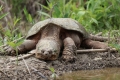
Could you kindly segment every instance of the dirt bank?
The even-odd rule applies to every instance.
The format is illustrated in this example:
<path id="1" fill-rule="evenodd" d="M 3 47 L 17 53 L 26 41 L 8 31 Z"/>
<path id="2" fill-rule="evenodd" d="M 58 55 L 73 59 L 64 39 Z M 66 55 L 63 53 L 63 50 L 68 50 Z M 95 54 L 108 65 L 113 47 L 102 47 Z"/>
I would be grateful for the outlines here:
<path id="1" fill-rule="evenodd" d="M 120 57 L 119 53 L 110 53 L 106 52 L 104 53 L 89 53 L 81 54 L 77 54 L 77 59 L 75 61 L 71 62 L 65 62 L 63 61 L 59 58 L 58 60 L 52 61 L 42 61 L 37 59 L 33 57 L 28 58 L 23 60 L 11 62 L 10 60 L 11 56 L 0 56 L 0 80 L 49 80 L 51 75 L 53 74 L 51 70 L 49 69 L 53 67 L 55 70 L 55 74 L 60 75 L 62 75 L 62 73 L 72 71 L 84 70 L 99 69 L 107 67 L 120 67 L 120 60 L 119 56 Z"/>

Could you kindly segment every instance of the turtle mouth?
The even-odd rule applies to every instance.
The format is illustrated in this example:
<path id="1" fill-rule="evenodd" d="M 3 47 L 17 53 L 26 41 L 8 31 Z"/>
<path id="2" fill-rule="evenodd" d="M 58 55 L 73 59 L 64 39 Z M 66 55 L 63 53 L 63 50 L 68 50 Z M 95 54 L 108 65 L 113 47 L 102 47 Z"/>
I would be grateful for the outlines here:
<path id="1" fill-rule="evenodd" d="M 39 54 L 41 53 L 36 53 L 35 57 L 39 59 L 46 60 L 56 60 L 57 59 L 57 55 L 52 55 L 54 54 L 49 55 Z"/>
<path id="2" fill-rule="evenodd" d="M 43 59 L 46 60 L 55 60 L 57 58 L 56 55 L 52 55 L 50 56 L 43 56 Z"/>

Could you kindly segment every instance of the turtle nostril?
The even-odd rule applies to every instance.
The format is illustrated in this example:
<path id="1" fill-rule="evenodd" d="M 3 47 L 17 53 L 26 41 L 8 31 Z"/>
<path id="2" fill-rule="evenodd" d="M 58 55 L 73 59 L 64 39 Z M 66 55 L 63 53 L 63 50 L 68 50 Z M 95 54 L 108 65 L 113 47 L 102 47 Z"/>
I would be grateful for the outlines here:
<path id="1" fill-rule="evenodd" d="M 45 53 L 43 54 L 47 56 L 49 54 Z"/>
<path id="2" fill-rule="evenodd" d="M 44 53 L 46 51 L 43 49 L 42 48 L 41 53 Z"/>

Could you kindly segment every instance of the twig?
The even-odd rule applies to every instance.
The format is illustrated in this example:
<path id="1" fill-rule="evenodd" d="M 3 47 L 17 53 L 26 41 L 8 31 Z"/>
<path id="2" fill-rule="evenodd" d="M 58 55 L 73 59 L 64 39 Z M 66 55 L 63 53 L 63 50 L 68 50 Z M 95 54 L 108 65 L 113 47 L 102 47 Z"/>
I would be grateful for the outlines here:
<path id="1" fill-rule="evenodd" d="M 33 72 L 37 72 L 39 76 L 40 76 L 46 80 L 48 80 L 48 78 L 41 73 L 41 72 L 36 69 L 32 67 L 31 68 L 35 71 Z"/>
<path id="2" fill-rule="evenodd" d="M 29 68 L 22 55 L 20 55 L 24 62 L 26 67 L 27 67 L 27 69 L 30 75 L 31 75 L 30 69 Z"/>
<path id="3" fill-rule="evenodd" d="M 108 33 L 108 45 L 110 42 L 110 30 Z M 110 60 L 110 54 L 111 56 L 110 52 L 110 48 L 108 51 L 108 57 Z"/>
<path id="4" fill-rule="evenodd" d="M 77 53 L 83 53 L 96 52 L 107 52 L 109 50 L 107 49 L 86 49 L 82 50 L 77 50 Z M 115 52 L 118 51 L 114 48 L 110 49 L 111 52 Z"/>
<path id="5" fill-rule="evenodd" d="M 93 35 L 91 34 L 89 38 L 93 40 L 100 41 L 108 41 L 108 37 L 105 37 Z M 111 37 L 111 39 L 112 39 L 112 38 Z"/>
<path id="6" fill-rule="evenodd" d="M 23 57 L 24 59 L 34 55 L 36 53 L 29 53 L 31 54 L 26 54 L 21 57 L 21 56 L 17 58 L 10 58 L 10 61 L 14 61 L 19 60 L 17 61 L 22 60 Z"/>
<path id="7" fill-rule="evenodd" d="M 96 36 L 101 36 L 102 34 L 102 32 L 100 32 L 95 35 Z"/>
<path id="8" fill-rule="evenodd" d="M 108 35 L 108 45 L 110 42 L 110 34 L 111 34 L 109 30 Z"/>

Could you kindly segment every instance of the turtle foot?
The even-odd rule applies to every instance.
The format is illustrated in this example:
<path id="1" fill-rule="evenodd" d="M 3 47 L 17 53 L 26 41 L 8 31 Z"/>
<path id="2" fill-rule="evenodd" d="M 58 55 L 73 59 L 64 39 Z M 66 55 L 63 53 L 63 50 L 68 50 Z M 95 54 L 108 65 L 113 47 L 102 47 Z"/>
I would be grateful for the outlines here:
<path id="1" fill-rule="evenodd" d="M 72 48 L 68 47 L 70 48 L 65 48 L 62 55 L 62 60 L 64 61 L 71 62 L 75 62 L 76 58 L 75 54 L 76 56 L 76 48 Z M 72 45 L 71 47 L 73 47 Z M 74 49 L 75 49 L 75 50 L 74 51 Z"/>
<path id="2" fill-rule="evenodd" d="M 13 50 L 13 48 L 9 46 L 5 46 L 3 49 L 6 55 L 16 55 L 16 52 L 14 48 Z"/>
<path id="3" fill-rule="evenodd" d="M 62 54 L 62 60 L 66 62 L 75 62 L 77 58 L 75 57 L 77 56 L 71 55 L 64 54 L 63 56 Z"/>

